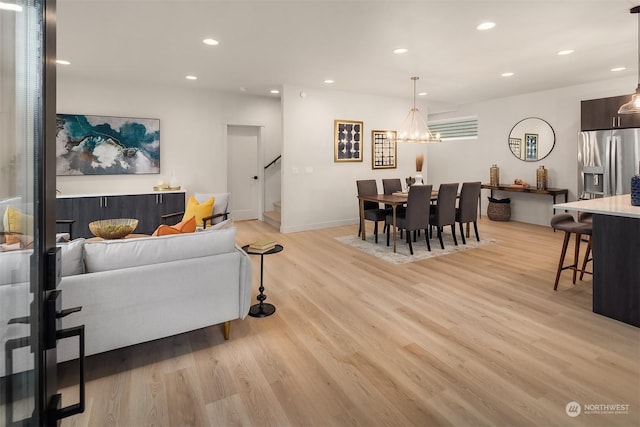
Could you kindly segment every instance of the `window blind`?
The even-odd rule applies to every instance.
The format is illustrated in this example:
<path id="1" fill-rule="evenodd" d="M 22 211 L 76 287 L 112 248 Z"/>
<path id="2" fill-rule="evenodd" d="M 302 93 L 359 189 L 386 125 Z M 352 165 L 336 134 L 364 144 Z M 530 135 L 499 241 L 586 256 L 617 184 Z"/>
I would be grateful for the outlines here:
<path id="1" fill-rule="evenodd" d="M 458 118 L 454 119 L 430 122 L 428 124 L 430 130 L 433 135 L 440 133 L 440 136 L 443 141 L 450 140 L 477 139 L 478 133 L 478 122 L 477 117 L 471 117 L 469 118 Z"/>

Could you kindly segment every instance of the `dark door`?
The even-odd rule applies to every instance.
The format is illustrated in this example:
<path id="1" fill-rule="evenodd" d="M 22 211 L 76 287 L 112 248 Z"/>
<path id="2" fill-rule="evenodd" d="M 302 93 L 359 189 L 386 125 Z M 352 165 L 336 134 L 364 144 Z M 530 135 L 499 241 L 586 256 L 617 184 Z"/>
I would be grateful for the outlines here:
<path id="1" fill-rule="evenodd" d="M 82 327 L 72 331 L 59 331 L 60 305 L 58 255 L 55 242 L 55 146 L 56 123 L 55 118 L 55 0 L 22 0 L 17 2 L 3 3 L 0 7 L 0 61 L 2 68 L 0 75 L 1 108 L 0 123 L 0 201 L 4 215 L 9 211 L 12 218 L 3 229 L 0 253 L 0 336 L 2 340 L 2 366 L 0 370 L 0 425 L 56 425 L 58 419 L 83 410 L 83 403 L 60 409 L 60 396 L 57 392 L 57 340 L 76 334 L 83 338 Z"/>

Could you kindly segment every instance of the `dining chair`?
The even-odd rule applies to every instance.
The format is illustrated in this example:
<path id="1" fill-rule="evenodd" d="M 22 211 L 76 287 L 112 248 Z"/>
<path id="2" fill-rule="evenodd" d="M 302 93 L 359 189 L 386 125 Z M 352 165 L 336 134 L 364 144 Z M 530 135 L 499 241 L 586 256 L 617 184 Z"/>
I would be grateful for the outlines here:
<path id="1" fill-rule="evenodd" d="M 374 229 L 375 243 L 378 243 L 378 221 L 384 221 L 388 212 L 386 209 L 382 209 L 377 202 L 364 201 L 364 219 L 367 220 L 374 221 Z M 377 195 L 378 193 L 376 179 L 372 179 L 370 180 L 356 180 L 358 196 L 364 196 Z M 358 236 L 360 236 L 362 231 L 361 229 L 362 219 L 360 217 Z M 358 210 L 360 213 L 360 208 L 358 205 Z"/>
<path id="2" fill-rule="evenodd" d="M 442 237 L 443 227 L 449 225 L 451 226 L 452 234 L 455 245 L 458 246 L 455 229 L 456 203 L 458 183 L 449 183 L 439 185 L 436 205 L 431 205 L 430 225 L 436 226 L 438 233 L 438 238 L 442 249 L 444 249 L 444 245 Z"/>
<path id="3" fill-rule="evenodd" d="M 478 210 L 478 204 L 481 188 L 481 182 L 477 182 L 463 182 L 461 188 L 458 206 L 456 210 L 455 219 L 458 222 L 463 244 L 466 244 L 465 234 L 463 228 L 463 224 L 473 223 L 476 240 L 480 242 L 477 224 Z"/>
<path id="4" fill-rule="evenodd" d="M 431 250 L 428 232 L 430 218 L 429 211 L 432 185 L 415 185 L 410 187 L 407 199 L 407 207 L 403 214 L 396 214 L 396 224 L 398 228 L 406 231 L 406 240 L 409 246 L 410 254 L 413 255 L 411 232 L 412 230 L 415 238 L 415 232 L 419 230 L 424 230 L 428 252 Z M 393 224 L 393 215 L 387 215 L 384 223 L 390 226 Z M 390 243 L 390 233 L 387 233 L 387 247 Z"/>
<path id="5" fill-rule="evenodd" d="M 389 179 L 382 179 L 383 191 L 385 195 L 391 195 L 395 192 L 402 192 L 402 183 L 401 179 L 397 178 L 391 178 Z M 404 214 L 405 206 L 398 205 L 396 209 L 397 214 Z M 392 209 L 391 205 L 385 205 L 385 208 L 389 210 L 390 214 Z M 388 232 L 389 226 L 385 224 L 385 231 Z"/>

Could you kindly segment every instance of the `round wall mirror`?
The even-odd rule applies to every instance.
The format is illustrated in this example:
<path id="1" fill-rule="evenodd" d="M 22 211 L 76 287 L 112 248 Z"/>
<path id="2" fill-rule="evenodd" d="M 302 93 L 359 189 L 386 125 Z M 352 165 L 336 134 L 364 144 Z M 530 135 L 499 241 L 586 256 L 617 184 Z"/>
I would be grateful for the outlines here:
<path id="1" fill-rule="evenodd" d="M 542 119 L 533 117 L 529 117 L 518 122 L 511 130 L 508 141 L 510 150 L 518 159 L 525 161 L 538 161 L 549 155 L 553 148 L 555 143 L 555 134 L 553 129 L 549 123 Z"/>

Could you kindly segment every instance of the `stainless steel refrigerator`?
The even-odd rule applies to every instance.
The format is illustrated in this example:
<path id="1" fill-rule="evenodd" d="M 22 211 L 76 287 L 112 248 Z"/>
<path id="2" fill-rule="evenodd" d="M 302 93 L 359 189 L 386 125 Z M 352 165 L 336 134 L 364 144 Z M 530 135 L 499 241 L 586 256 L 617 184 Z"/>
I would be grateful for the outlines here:
<path id="1" fill-rule="evenodd" d="M 640 129 L 618 129 L 581 132 L 579 136 L 578 151 L 578 198 L 587 199 L 624 194 L 629 194 L 631 177 L 639 172 L 638 170 L 640 159 Z"/>

